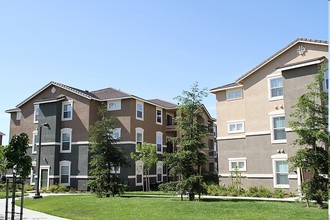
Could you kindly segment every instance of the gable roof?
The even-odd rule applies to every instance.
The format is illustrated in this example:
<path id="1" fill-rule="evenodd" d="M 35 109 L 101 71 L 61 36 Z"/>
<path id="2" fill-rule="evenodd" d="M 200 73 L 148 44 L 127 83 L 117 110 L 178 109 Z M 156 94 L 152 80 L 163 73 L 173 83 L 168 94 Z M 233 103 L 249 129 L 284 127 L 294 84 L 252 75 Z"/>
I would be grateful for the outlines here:
<path id="1" fill-rule="evenodd" d="M 95 90 L 97 91 L 92 91 L 91 94 L 93 94 L 97 99 L 101 100 L 118 99 L 128 98 L 132 97 L 132 95 L 121 91 L 113 88 L 104 88 L 106 89 Z"/>
<path id="2" fill-rule="evenodd" d="M 40 89 L 36 92 L 34 93 L 26 99 L 17 105 L 16 107 L 19 108 L 27 102 L 36 96 L 47 88 L 52 85 L 59 87 L 65 90 L 69 91 L 73 93 L 81 96 L 88 99 L 95 99 L 95 97 L 87 91 L 82 90 L 69 86 L 59 83 L 52 81 Z"/>
<path id="3" fill-rule="evenodd" d="M 148 101 L 157 105 L 161 106 L 166 109 L 174 109 L 178 107 L 179 106 L 173 103 L 168 102 L 160 99 L 149 99 Z"/>
<path id="4" fill-rule="evenodd" d="M 229 88 L 235 85 L 236 84 L 238 85 L 242 83 L 243 80 L 251 75 L 261 68 L 266 65 L 270 62 L 275 59 L 282 54 L 287 51 L 294 46 L 299 43 L 307 43 L 311 44 L 328 45 L 328 41 L 324 40 L 319 40 L 303 38 L 297 38 L 297 39 L 293 41 L 283 48 L 274 54 L 270 57 L 259 64 L 250 70 L 246 73 L 241 76 L 233 83 L 211 89 L 209 92 L 214 93 L 218 91 L 224 90 Z"/>

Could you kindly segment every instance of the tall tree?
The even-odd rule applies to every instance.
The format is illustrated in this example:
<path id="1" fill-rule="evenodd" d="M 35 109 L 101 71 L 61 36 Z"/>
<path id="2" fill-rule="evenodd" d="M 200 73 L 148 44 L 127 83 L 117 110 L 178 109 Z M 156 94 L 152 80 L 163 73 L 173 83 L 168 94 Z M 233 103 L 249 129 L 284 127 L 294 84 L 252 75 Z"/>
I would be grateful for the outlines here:
<path id="1" fill-rule="evenodd" d="M 150 178 L 149 173 L 150 175 L 150 169 L 151 169 L 153 165 L 155 165 L 158 159 L 156 152 L 156 146 L 145 142 L 146 143 L 141 144 L 137 144 L 136 147 L 137 152 L 135 153 L 131 152 L 131 158 L 135 160 L 136 161 L 140 160 L 143 162 L 143 166 L 144 174 L 146 174 L 146 190 L 149 191 L 150 191 Z"/>
<path id="2" fill-rule="evenodd" d="M 14 169 L 15 167 L 16 173 L 17 175 L 20 180 L 23 181 L 27 178 L 31 171 L 32 165 L 32 161 L 31 157 L 27 154 L 28 145 L 29 141 L 28 135 L 24 133 L 21 133 L 21 134 L 13 136 L 9 144 L 10 145 L 5 146 L 4 149 L 4 155 L 6 159 L 6 169 Z"/>
<path id="3" fill-rule="evenodd" d="M 3 174 L 6 170 L 6 161 L 4 153 L 4 148 L 1 144 L 0 146 L 0 173 Z"/>
<path id="4" fill-rule="evenodd" d="M 117 145 L 116 147 L 117 139 L 113 135 L 113 130 L 116 124 L 114 117 L 106 116 L 106 106 L 101 106 L 99 109 L 99 114 L 101 118 L 91 127 L 90 132 L 90 142 L 91 144 L 89 149 L 90 155 L 90 168 L 89 172 L 93 177 L 89 182 L 89 184 L 91 191 L 96 193 L 98 197 L 109 196 L 110 194 L 114 195 L 119 194 L 124 191 L 124 186 L 120 182 L 117 173 L 115 172 L 116 168 L 126 166 L 128 163 L 124 153 Z"/>
<path id="5" fill-rule="evenodd" d="M 194 83 L 189 92 L 184 90 L 182 96 L 176 97 L 180 104 L 178 110 L 178 116 L 175 120 L 177 125 L 177 130 L 181 135 L 175 139 L 178 144 L 178 149 L 175 153 L 165 154 L 165 163 L 168 164 L 169 170 L 169 174 L 174 178 L 178 177 L 178 180 L 176 188 L 182 195 L 184 192 L 188 192 L 190 201 L 194 200 L 196 194 L 200 194 L 204 191 L 203 184 L 203 179 L 201 175 L 201 169 L 207 160 L 206 156 L 202 149 L 205 148 L 204 138 L 208 135 L 208 129 L 204 119 L 202 99 L 207 96 L 207 89 L 199 89 L 198 83 Z"/>
<path id="6" fill-rule="evenodd" d="M 307 205 L 309 206 L 309 200 L 316 200 L 319 205 L 322 205 L 323 201 L 327 200 L 328 193 L 327 180 L 322 174 L 328 174 L 328 154 L 327 152 L 329 144 L 328 123 L 328 94 L 323 90 L 324 80 L 324 75 L 327 69 L 327 63 L 323 63 L 320 67 L 313 82 L 307 86 L 307 92 L 298 98 L 297 104 L 293 106 L 293 110 L 291 114 L 294 120 L 289 122 L 289 126 L 293 129 L 298 136 L 294 143 L 294 144 L 303 147 L 296 152 L 295 156 L 288 159 L 293 164 L 293 168 L 301 168 L 303 174 L 308 172 L 312 174 L 312 178 L 306 180 L 303 175 L 302 192 L 307 201 Z"/>

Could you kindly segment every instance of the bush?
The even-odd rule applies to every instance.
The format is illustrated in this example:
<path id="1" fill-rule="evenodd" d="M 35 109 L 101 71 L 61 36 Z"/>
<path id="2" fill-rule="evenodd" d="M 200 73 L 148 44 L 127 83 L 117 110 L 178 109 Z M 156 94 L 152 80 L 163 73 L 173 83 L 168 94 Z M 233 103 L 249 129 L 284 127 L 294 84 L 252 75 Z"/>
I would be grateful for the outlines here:
<path id="1" fill-rule="evenodd" d="M 283 198 L 285 194 L 282 189 L 277 188 L 277 189 L 274 190 L 273 197 L 278 198 Z"/>
<path id="2" fill-rule="evenodd" d="M 24 186 L 24 190 L 25 192 L 29 191 L 33 191 L 34 190 L 34 186 L 30 185 L 29 186 L 28 184 Z"/>
<path id="3" fill-rule="evenodd" d="M 272 197 L 273 194 L 270 189 L 266 188 L 268 187 L 261 186 L 260 188 L 259 186 L 259 191 L 258 195 L 260 195 L 257 197 L 263 197 L 268 198 Z"/>

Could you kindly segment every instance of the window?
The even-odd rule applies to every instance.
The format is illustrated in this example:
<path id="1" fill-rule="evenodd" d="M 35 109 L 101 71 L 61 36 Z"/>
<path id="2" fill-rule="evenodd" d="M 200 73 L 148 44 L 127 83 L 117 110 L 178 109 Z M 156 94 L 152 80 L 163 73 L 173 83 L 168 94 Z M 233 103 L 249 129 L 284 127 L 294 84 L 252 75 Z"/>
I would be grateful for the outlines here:
<path id="1" fill-rule="evenodd" d="M 273 171 L 274 177 L 273 179 L 275 188 L 289 188 L 289 172 L 287 158 L 287 154 L 276 154 L 272 156 L 271 156 L 273 163 Z"/>
<path id="2" fill-rule="evenodd" d="M 39 105 L 34 105 L 34 123 L 38 123 L 39 115 L 40 112 Z"/>
<path id="3" fill-rule="evenodd" d="M 242 90 L 240 89 L 241 90 L 236 90 L 228 91 L 226 92 L 227 100 L 232 100 L 242 98 Z"/>
<path id="4" fill-rule="evenodd" d="M 163 182 L 163 163 L 162 161 L 158 161 L 156 167 L 157 165 L 156 169 L 157 175 L 157 182 Z"/>
<path id="5" fill-rule="evenodd" d="M 156 111 L 156 123 L 161 125 L 162 123 L 162 110 L 157 108 Z"/>
<path id="6" fill-rule="evenodd" d="M 117 100 L 115 101 L 109 101 L 107 107 L 108 105 L 108 111 L 121 110 L 121 100 Z"/>
<path id="7" fill-rule="evenodd" d="M 163 133 L 161 132 L 156 132 L 156 152 L 158 153 L 162 153 L 163 137 Z"/>
<path id="8" fill-rule="evenodd" d="M 136 186 L 142 186 L 143 184 L 143 162 L 139 160 L 140 161 L 136 161 L 135 163 L 136 169 Z"/>
<path id="9" fill-rule="evenodd" d="M 141 102 L 137 102 L 136 105 L 136 119 L 143 120 L 144 116 L 143 115 L 143 103 Z"/>
<path id="10" fill-rule="evenodd" d="M 112 166 L 111 169 L 111 173 L 114 174 L 120 174 L 120 166 L 115 166 L 117 167 Z"/>
<path id="11" fill-rule="evenodd" d="M 60 164 L 60 184 L 67 185 L 65 186 L 70 186 L 70 180 L 71 166 L 71 162 L 69 161 L 61 161 Z"/>
<path id="12" fill-rule="evenodd" d="M 246 171 L 246 158 L 231 158 L 227 159 L 229 160 L 229 171 L 235 171 L 237 169 L 239 171 Z"/>
<path id="13" fill-rule="evenodd" d="M 244 123 L 243 121 L 240 121 L 236 122 L 229 122 L 228 125 L 228 133 L 239 133 L 244 132 Z"/>
<path id="14" fill-rule="evenodd" d="M 111 134 L 113 139 L 118 140 L 121 138 L 121 128 L 115 128 L 113 129 Z"/>
<path id="15" fill-rule="evenodd" d="M 22 117 L 21 111 L 17 111 L 19 112 L 16 112 L 16 119 L 17 121 L 21 120 L 21 115 Z"/>
<path id="16" fill-rule="evenodd" d="M 269 83 L 270 93 L 269 91 L 270 96 L 270 100 L 274 100 L 283 98 L 283 78 L 281 77 L 277 77 L 275 78 L 271 78 L 269 79 Z"/>
<path id="17" fill-rule="evenodd" d="M 72 132 L 72 129 L 70 128 L 63 128 L 65 129 L 61 129 L 61 147 L 60 152 L 63 153 L 70 153 L 71 151 Z"/>
<path id="18" fill-rule="evenodd" d="M 36 173 L 36 162 L 34 161 L 33 160 L 32 165 L 30 176 L 30 185 L 35 185 Z"/>
<path id="19" fill-rule="evenodd" d="M 144 130 L 141 128 L 136 128 L 136 144 L 138 145 L 142 145 L 144 137 L 143 138 L 144 134 Z"/>
<path id="20" fill-rule="evenodd" d="M 68 120 L 72 120 L 73 106 L 73 101 L 65 101 L 67 102 L 63 102 L 62 105 L 62 119 L 63 121 Z"/>
<path id="21" fill-rule="evenodd" d="M 285 122 L 285 117 L 283 116 L 275 116 L 273 117 L 272 118 L 272 142 L 275 143 L 281 143 L 286 142 Z"/>
<path id="22" fill-rule="evenodd" d="M 37 152 L 37 148 L 38 138 L 37 140 L 38 134 L 38 130 L 34 130 L 36 131 L 33 131 L 32 138 L 32 154 L 36 154 Z"/>

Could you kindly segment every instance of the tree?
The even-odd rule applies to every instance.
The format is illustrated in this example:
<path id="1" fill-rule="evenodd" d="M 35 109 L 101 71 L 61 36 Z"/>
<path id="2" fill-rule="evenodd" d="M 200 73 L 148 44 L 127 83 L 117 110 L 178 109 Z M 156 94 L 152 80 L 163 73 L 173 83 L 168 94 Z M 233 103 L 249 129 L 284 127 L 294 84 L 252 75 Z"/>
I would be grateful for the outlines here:
<path id="1" fill-rule="evenodd" d="M 10 145 L 5 146 L 3 150 L 4 155 L 6 159 L 6 169 L 14 169 L 15 167 L 17 177 L 18 176 L 19 181 L 25 181 L 26 177 L 27 178 L 31 171 L 32 165 L 32 161 L 31 157 L 27 154 L 28 145 L 29 141 L 27 134 L 23 133 L 21 133 L 21 134 L 13 136 L 9 144 Z"/>
<path id="2" fill-rule="evenodd" d="M 293 121 L 289 121 L 289 126 L 294 130 L 298 137 L 294 142 L 294 144 L 303 147 L 296 152 L 295 156 L 288 159 L 293 164 L 293 168 L 300 168 L 303 174 L 308 172 L 313 176 L 307 180 L 303 175 L 302 191 L 307 202 L 307 206 L 309 206 L 309 200 L 315 200 L 321 207 L 324 200 L 327 200 L 328 193 L 327 180 L 322 174 L 328 174 L 328 154 L 327 150 L 329 145 L 328 141 L 329 135 L 327 130 L 328 128 L 328 109 L 327 105 L 328 101 L 328 96 L 323 90 L 324 74 L 327 68 L 327 63 L 323 63 L 320 67 L 313 82 L 307 86 L 307 92 L 298 98 L 297 104 L 293 106 L 293 110 L 291 116 L 296 119 Z"/>
<path id="3" fill-rule="evenodd" d="M 195 199 L 195 194 L 200 194 L 204 192 L 203 181 L 201 174 L 201 169 L 207 160 L 205 153 L 203 152 L 203 148 L 205 148 L 205 144 L 203 140 L 208 134 L 208 129 L 204 121 L 202 99 L 208 95 L 206 89 L 199 90 L 198 83 L 194 83 L 190 91 L 183 91 L 182 96 L 175 97 L 180 103 L 178 110 L 178 116 L 175 120 L 178 128 L 176 128 L 181 135 L 175 139 L 178 144 L 178 148 L 177 152 L 165 154 L 165 163 L 168 164 L 169 170 L 169 174 L 174 178 L 178 177 L 176 189 L 181 193 L 181 199 L 183 193 L 188 192 L 190 202 Z"/>
<path id="4" fill-rule="evenodd" d="M 147 183 L 146 187 L 146 191 L 150 191 L 150 180 L 149 173 L 152 166 L 157 162 L 158 158 L 156 152 L 156 146 L 145 142 L 146 143 L 141 144 L 137 144 L 136 147 L 137 153 L 135 153 L 131 152 L 131 158 L 135 160 L 136 161 L 140 160 L 143 162 L 143 166 L 144 174 L 146 174 L 146 183 Z"/>
<path id="5" fill-rule="evenodd" d="M 4 153 L 4 148 L 1 144 L 0 147 L 0 174 L 1 174 L 5 173 L 6 169 L 6 161 Z"/>
<path id="6" fill-rule="evenodd" d="M 115 118 L 111 117 L 105 115 L 107 110 L 105 106 L 101 106 L 98 112 L 102 120 L 95 121 L 97 122 L 91 127 L 90 132 L 90 143 L 92 143 L 89 149 L 90 155 L 90 173 L 93 177 L 89 182 L 89 184 L 91 191 L 96 193 L 98 197 L 114 195 L 119 194 L 124 191 L 124 186 L 122 185 L 118 176 L 115 170 L 119 167 L 126 166 L 128 163 L 123 151 L 117 146 L 116 147 L 117 139 L 113 135 L 113 130 L 115 127 Z"/>

